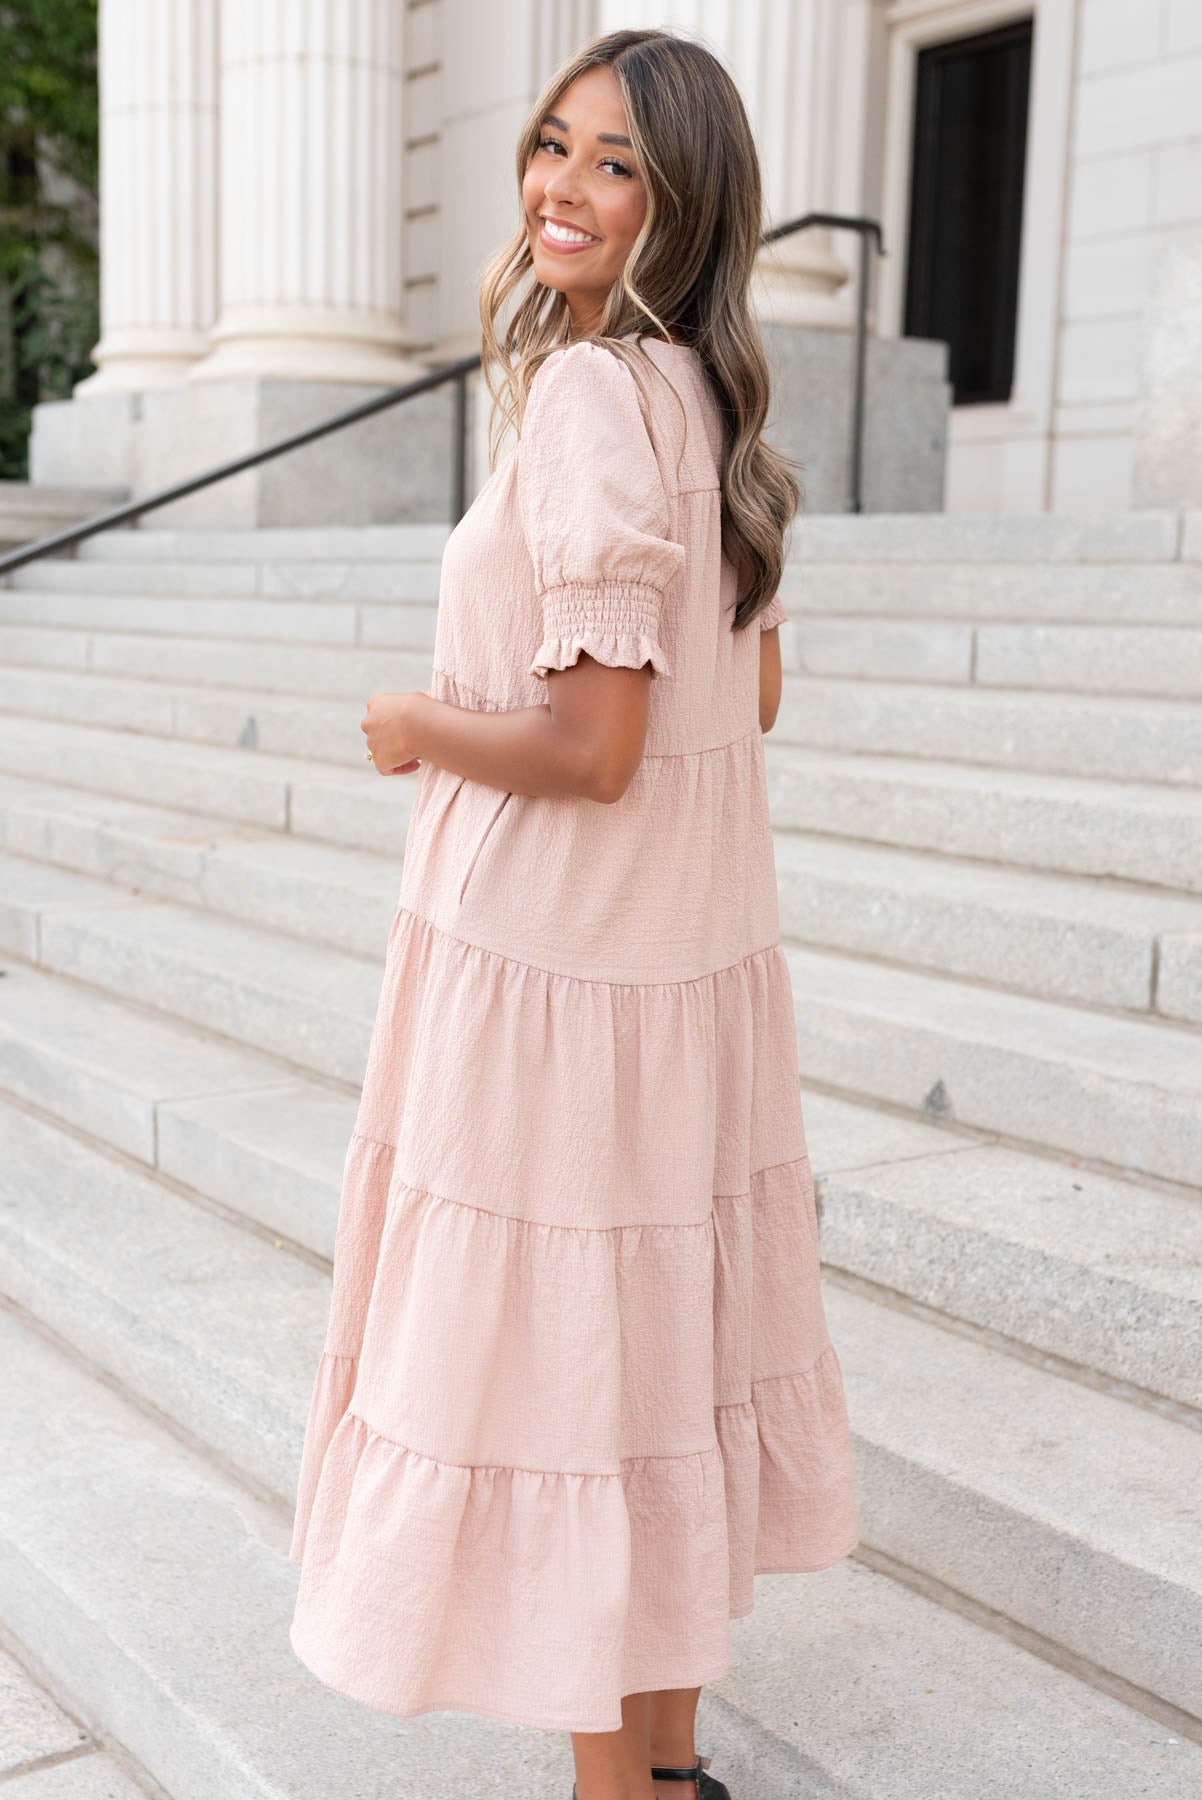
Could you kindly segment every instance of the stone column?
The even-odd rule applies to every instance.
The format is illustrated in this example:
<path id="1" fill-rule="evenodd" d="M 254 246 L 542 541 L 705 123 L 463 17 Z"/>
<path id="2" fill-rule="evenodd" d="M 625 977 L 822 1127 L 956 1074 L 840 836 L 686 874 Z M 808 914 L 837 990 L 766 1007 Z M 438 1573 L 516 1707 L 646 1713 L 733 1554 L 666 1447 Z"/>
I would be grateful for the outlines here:
<path id="1" fill-rule="evenodd" d="M 407 359 L 402 260 L 404 202 L 402 4 L 392 0 L 221 0 L 220 308 L 211 355 L 191 372 L 192 381 L 264 376 L 386 385 L 414 377 L 421 369 Z"/>
<path id="2" fill-rule="evenodd" d="M 90 396 L 133 391 L 179 381 L 208 348 L 207 332 L 215 313 L 216 229 L 216 0 L 101 0 L 99 14 L 101 339 L 91 354 L 99 372 L 77 385 L 73 392 Z"/>

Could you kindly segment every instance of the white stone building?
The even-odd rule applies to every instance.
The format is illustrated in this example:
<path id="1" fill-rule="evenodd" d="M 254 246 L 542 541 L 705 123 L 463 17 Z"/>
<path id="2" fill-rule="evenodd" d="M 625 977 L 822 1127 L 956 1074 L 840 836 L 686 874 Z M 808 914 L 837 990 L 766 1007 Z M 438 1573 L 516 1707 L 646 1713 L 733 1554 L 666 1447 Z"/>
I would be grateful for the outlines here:
<path id="1" fill-rule="evenodd" d="M 657 0 L 146 0 L 101 0 L 102 327 L 94 374 L 69 401 L 40 409 L 33 446 L 34 480 L 151 488 L 477 348 L 478 273 L 516 219 L 513 150 L 520 124 L 545 76 L 592 34 L 623 25 L 667 25 L 698 34 L 735 73 L 758 137 L 769 225 L 817 209 L 880 219 L 887 255 L 871 264 L 869 326 L 876 339 L 941 338 L 951 344 L 942 505 L 951 512 L 1075 512 L 1199 501 L 1202 485 L 1202 5 L 1195 0 Z M 764 251 L 761 315 L 798 332 L 849 333 L 856 306 L 858 239 L 851 231 L 809 229 Z M 232 512 L 178 516 L 269 519 L 271 508 L 243 477 L 215 492 Z"/>

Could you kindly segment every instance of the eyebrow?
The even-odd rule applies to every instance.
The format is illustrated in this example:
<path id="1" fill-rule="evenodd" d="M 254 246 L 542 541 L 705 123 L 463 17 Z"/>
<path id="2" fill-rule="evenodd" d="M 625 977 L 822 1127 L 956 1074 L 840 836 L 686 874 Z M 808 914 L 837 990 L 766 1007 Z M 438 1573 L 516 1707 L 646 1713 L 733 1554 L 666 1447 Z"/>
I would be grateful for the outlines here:
<path id="1" fill-rule="evenodd" d="M 633 148 L 632 140 L 628 137 L 620 134 L 597 133 L 597 141 L 601 143 L 618 145 Z M 570 127 L 567 121 L 555 115 L 549 113 L 545 116 L 544 123 L 549 124 L 562 131 L 570 132 Z"/>

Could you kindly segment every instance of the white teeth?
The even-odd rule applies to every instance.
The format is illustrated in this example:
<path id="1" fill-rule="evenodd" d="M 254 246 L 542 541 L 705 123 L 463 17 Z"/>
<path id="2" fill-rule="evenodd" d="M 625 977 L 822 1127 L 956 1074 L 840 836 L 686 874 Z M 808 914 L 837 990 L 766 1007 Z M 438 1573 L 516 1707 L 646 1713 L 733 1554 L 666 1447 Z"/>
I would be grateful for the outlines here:
<path id="1" fill-rule="evenodd" d="M 570 230 L 556 224 L 549 220 L 544 219 L 542 223 L 546 234 L 558 241 L 567 242 L 590 242 L 594 240 L 590 234 Z"/>

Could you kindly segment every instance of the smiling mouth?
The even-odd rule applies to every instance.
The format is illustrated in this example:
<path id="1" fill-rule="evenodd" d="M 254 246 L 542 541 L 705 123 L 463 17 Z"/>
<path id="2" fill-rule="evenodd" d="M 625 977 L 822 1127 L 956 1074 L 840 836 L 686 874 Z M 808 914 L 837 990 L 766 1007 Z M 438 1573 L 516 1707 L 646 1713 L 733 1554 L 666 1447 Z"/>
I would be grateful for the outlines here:
<path id="1" fill-rule="evenodd" d="M 557 251 L 575 252 L 589 249 L 601 241 L 598 237 L 588 234 L 580 234 L 576 231 L 561 227 L 541 216 L 539 222 L 539 239 L 542 244 Z"/>

